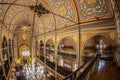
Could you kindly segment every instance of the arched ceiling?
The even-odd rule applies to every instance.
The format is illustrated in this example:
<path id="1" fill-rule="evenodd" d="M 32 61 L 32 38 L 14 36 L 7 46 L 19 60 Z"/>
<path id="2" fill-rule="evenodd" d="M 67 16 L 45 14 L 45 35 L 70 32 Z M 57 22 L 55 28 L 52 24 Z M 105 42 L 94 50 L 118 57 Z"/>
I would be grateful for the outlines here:
<path id="1" fill-rule="evenodd" d="M 84 22 L 88 21 L 95 20 L 98 18 L 102 19 L 104 18 L 108 18 L 112 16 L 111 8 L 110 4 L 111 6 L 110 0 L 0 0 L 0 3 L 11 3 L 6 5 L 0 4 L 0 20 L 5 24 L 7 28 L 11 30 L 14 34 L 17 29 L 15 29 L 29 24 L 31 26 L 33 26 L 34 23 L 34 29 L 36 37 L 38 35 L 39 35 L 43 34 L 47 32 L 52 31 L 55 29 L 58 29 L 78 23 L 78 21 Z M 34 11 L 27 7 L 26 6 L 36 5 L 37 4 L 42 3 L 43 6 L 51 12 L 52 13 L 47 14 L 43 14 L 43 15 L 39 17 L 36 13 L 34 18 Z M 16 4 L 21 4 L 19 5 L 11 5 L 12 3 Z M 23 5 L 27 5 L 25 6 L 21 6 Z M 109 3 L 108 4 L 108 5 L 105 4 Z"/>

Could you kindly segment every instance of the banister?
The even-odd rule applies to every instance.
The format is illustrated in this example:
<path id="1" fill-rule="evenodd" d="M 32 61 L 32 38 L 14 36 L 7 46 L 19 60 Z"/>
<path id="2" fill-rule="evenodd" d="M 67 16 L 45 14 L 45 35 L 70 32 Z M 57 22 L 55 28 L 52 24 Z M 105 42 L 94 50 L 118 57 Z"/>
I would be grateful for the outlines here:
<path id="1" fill-rule="evenodd" d="M 98 54 L 94 53 L 88 60 L 87 62 L 86 62 L 75 71 L 73 72 L 65 78 L 62 80 L 66 80 L 71 78 L 72 77 L 76 77 L 76 73 L 80 71 L 83 67 L 95 57 L 97 58 Z"/>

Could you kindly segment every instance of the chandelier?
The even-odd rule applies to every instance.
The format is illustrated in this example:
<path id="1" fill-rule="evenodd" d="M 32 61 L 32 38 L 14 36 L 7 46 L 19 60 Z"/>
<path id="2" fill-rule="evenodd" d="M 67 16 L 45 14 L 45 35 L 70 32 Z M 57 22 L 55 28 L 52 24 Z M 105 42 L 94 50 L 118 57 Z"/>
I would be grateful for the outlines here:
<path id="1" fill-rule="evenodd" d="M 23 51 L 22 52 L 22 56 L 26 57 L 30 56 L 30 52 L 25 50 Z"/>
<path id="2" fill-rule="evenodd" d="M 43 14 L 47 14 L 51 12 L 41 4 L 43 3 L 38 4 L 40 5 L 33 5 L 28 7 L 35 12 L 35 14 L 36 12 L 39 17 L 43 15 Z"/>
<path id="3" fill-rule="evenodd" d="M 40 79 L 45 80 L 46 80 L 45 71 L 45 67 L 43 66 L 39 63 L 35 62 L 35 57 L 30 64 L 27 64 L 23 65 L 22 73 L 26 78 L 28 80 L 42 80 Z"/>

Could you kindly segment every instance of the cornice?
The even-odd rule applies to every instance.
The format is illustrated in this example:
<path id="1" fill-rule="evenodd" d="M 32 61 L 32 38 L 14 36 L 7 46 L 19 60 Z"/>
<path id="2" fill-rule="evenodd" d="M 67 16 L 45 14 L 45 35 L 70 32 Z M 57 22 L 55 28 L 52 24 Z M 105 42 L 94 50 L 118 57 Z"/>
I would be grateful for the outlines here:
<path id="1" fill-rule="evenodd" d="M 106 19 L 95 21 L 83 23 L 79 24 L 81 23 L 73 25 L 60 29 L 55 30 L 51 32 L 49 32 L 35 37 L 40 37 L 44 36 L 53 35 L 56 33 L 58 35 L 62 33 L 67 33 L 74 32 L 78 32 L 78 27 L 80 27 L 80 32 L 88 31 L 95 30 L 111 30 L 116 29 L 115 24 L 114 18 L 108 18 L 110 19 Z"/>

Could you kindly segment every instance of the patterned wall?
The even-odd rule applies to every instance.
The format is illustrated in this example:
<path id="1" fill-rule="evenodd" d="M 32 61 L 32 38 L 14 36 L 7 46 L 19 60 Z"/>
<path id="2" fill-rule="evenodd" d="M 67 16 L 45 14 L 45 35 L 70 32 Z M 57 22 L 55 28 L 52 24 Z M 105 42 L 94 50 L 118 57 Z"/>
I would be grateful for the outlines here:
<path id="1" fill-rule="evenodd" d="M 100 19 L 110 18 L 113 17 L 113 14 L 110 0 L 76 0 L 77 8 L 79 12 L 80 22 L 84 22 L 91 21 L 95 20 Z M 47 1 L 46 1 L 49 5 L 52 10 L 55 14 L 55 18 L 56 24 L 57 29 L 62 28 L 66 26 L 72 25 L 76 23 L 77 23 L 77 14 L 74 2 L 72 1 L 74 0 L 49 0 Z M 52 20 L 53 18 L 50 19 L 50 20 L 48 25 L 48 27 L 50 23 L 51 25 L 53 22 L 50 22 L 50 21 L 54 21 Z"/>
<path id="2" fill-rule="evenodd" d="M 17 38 L 18 44 L 17 42 L 18 48 L 18 49 L 23 45 L 28 45 L 26 46 L 31 47 L 31 30 L 29 28 L 23 27 L 24 28 L 20 28 L 19 32 L 17 33 L 18 39 Z"/>
<path id="3" fill-rule="evenodd" d="M 0 20 L 2 20 L 3 13 L 3 9 L 1 5 L 0 6 Z"/>
<path id="4" fill-rule="evenodd" d="M 80 21 L 83 22 L 95 20 L 98 18 L 101 19 L 107 18 L 111 18 L 113 15 L 112 11 L 111 4 L 110 0 L 77 0 L 79 4 L 78 3 L 80 14 L 79 13 L 80 17 Z"/>
<path id="5" fill-rule="evenodd" d="M 81 36 L 81 46 L 80 44 L 81 48 L 81 52 L 83 50 L 84 46 L 88 39 L 89 41 L 90 37 L 92 37 L 96 35 L 99 35 L 106 36 L 110 41 L 112 41 L 113 46 L 116 45 L 116 38 L 115 34 L 116 36 L 116 31 L 114 30 L 106 30 L 108 31 L 100 32 L 92 32 L 82 33 Z M 110 39 L 111 39 L 112 40 L 110 40 Z"/>
<path id="6" fill-rule="evenodd" d="M 77 18 L 75 9 L 74 4 L 72 1 L 73 0 L 48 0 L 48 2 L 51 7 L 51 8 L 55 14 L 56 23 L 57 29 L 61 28 L 74 23 L 75 21 L 76 23 L 76 18 Z"/>
<path id="7" fill-rule="evenodd" d="M 76 3 L 79 14 L 80 21 L 83 22 L 92 21 L 98 19 L 102 19 L 114 17 L 113 16 L 111 5 L 111 0 L 38 0 L 40 1 L 38 2 L 43 4 L 43 6 L 44 6 L 51 11 L 51 9 L 53 13 L 55 13 L 53 17 L 53 14 L 43 15 L 42 17 L 43 21 L 45 25 L 45 32 L 53 31 L 55 28 L 56 27 L 58 29 L 75 24 L 76 24 L 78 19 L 77 12 L 75 5 L 75 4 Z M 4 22 L 10 24 L 17 24 L 17 23 L 21 24 L 23 24 L 19 22 L 22 21 L 25 19 L 26 19 L 26 15 L 29 14 L 30 16 L 29 20 L 30 19 L 32 22 L 33 18 L 33 11 L 29 10 L 30 9 L 22 6 L 17 6 L 15 5 L 11 7 L 10 8 L 7 13 L 5 17 Z M 16 2 L 14 3 L 25 5 L 35 5 L 36 1 L 37 0 L 16 0 Z M 39 35 L 43 33 L 44 31 L 43 29 L 39 29 L 39 32 L 37 28 L 41 26 L 39 23 L 41 23 L 41 21 L 37 15 L 36 17 L 35 26 L 37 31 L 36 31 L 38 36 Z M 0 19 L 2 20 L 4 14 L 8 7 L 8 5 L 1 6 L 0 4 Z M 12 3 L 15 0 L 8 0 L 10 1 L 4 0 L 6 2 Z M 11 25 L 11 31 L 13 27 L 18 27 L 15 25 L 16 26 Z M 17 15 L 15 14 L 18 13 L 21 15 Z M 14 17 L 15 15 L 16 15 L 16 17 Z M 72 1 L 75 1 L 75 3 L 74 2 Z M 26 13 L 25 11 L 26 9 Z"/>
<path id="8" fill-rule="evenodd" d="M 54 19 L 52 14 L 47 15 L 47 14 L 41 17 L 45 18 L 43 19 L 45 26 L 45 32 L 47 32 L 51 31 L 55 29 L 55 24 Z"/>
<path id="9" fill-rule="evenodd" d="M 58 36 L 57 37 L 57 44 L 59 44 L 59 42 L 63 39 L 67 37 L 73 40 L 74 43 L 75 41 L 74 45 L 75 44 L 77 48 L 78 46 L 78 34 L 76 33 L 72 34 L 62 34 Z"/>

